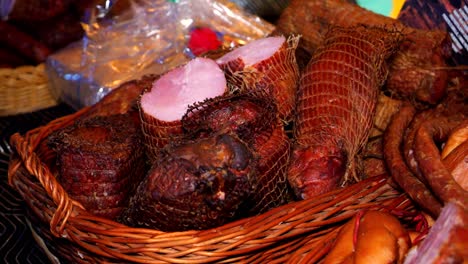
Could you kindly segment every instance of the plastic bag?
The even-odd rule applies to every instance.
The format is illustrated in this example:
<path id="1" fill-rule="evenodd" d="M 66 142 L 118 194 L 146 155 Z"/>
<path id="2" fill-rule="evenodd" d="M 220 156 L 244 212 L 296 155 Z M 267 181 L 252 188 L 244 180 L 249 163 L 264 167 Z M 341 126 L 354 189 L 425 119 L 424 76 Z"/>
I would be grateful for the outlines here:
<path id="1" fill-rule="evenodd" d="M 89 13 L 88 19 L 82 24 L 86 33 L 84 38 L 79 42 L 73 44 L 49 57 L 46 63 L 46 68 L 49 78 L 53 94 L 76 109 L 96 103 L 112 89 L 126 81 L 137 79 L 146 74 L 160 74 L 187 61 L 200 53 L 199 49 L 194 53 L 193 37 L 200 37 L 200 32 L 213 33 L 222 45 L 233 47 L 267 35 L 273 31 L 274 26 L 256 16 L 243 11 L 233 3 L 228 1 L 194 0 L 167 1 L 159 0 L 141 0 L 130 3 L 130 7 L 123 13 L 113 16 L 109 16 L 115 1 L 106 0 Z"/>

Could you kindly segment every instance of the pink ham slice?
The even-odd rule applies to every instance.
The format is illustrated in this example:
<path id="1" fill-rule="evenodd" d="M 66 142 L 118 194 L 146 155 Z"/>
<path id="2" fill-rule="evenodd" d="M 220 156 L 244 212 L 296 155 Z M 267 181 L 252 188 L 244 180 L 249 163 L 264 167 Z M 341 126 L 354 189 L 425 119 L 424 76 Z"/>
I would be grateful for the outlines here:
<path id="1" fill-rule="evenodd" d="M 275 37 L 271 37 L 259 39 L 251 42 L 245 45 L 235 49 L 215 61 L 219 64 L 224 64 L 229 62 L 240 58 L 244 62 L 245 66 L 251 66 L 271 57 L 276 52 L 277 52 L 286 40 L 284 36 L 279 36 Z"/>
<path id="2" fill-rule="evenodd" d="M 295 52 L 299 39 L 298 37 L 291 37 L 287 39 L 283 36 L 275 36 L 255 40 L 243 46 L 237 48 L 229 52 L 216 60 L 226 74 L 228 85 L 231 90 L 239 90 L 245 92 L 254 91 L 260 91 L 274 99 L 278 106 L 279 116 L 283 121 L 290 121 L 292 117 L 292 111 L 295 105 L 295 98 L 296 90 L 299 79 L 299 72 L 298 65 L 296 61 Z"/>
<path id="3" fill-rule="evenodd" d="M 144 112 L 162 121 L 170 122 L 180 120 L 187 110 L 188 106 L 194 103 L 223 94 L 226 89 L 226 81 L 224 74 L 215 61 L 205 58 L 196 58 L 183 66 L 170 71 L 154 82 L 151 91 L 143 95 L 141 99 L 141 105 Z"/>
<path id="4" fill-rule="evenodd" d="M 160 148 L 164 147 L 170 141 L 182 136 L 182 127 L 180 121 L 190 105 L 203 101 L 208 98 L 212 98 L 224 94 L 227 88 L 226 79 L 223 72 L 215 61 L 207 58 L 196 58 L 183 65 L 172 70 L 163 75 L 153 83 L 141 97 L 140 102 L 140 115 L 142 122 L 142 128 L 148 153 L 150 158 L 154 158 Z"/>

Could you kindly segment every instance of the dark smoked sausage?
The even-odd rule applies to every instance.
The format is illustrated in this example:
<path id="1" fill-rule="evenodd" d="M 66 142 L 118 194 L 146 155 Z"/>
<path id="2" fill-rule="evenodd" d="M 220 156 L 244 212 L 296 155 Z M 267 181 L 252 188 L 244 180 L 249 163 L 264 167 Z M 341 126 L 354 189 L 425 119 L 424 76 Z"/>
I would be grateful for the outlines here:
<path id="1" fill-rule="evenodd" d="M 44 45 L 27 34 L 19 30 L 13 26 L 4 21 L 0 21 L 0 42 L 5 44 L 10 48 L 17 51 L 20 54 L 36 63 L 44 62 L 47 57 L 51 52 L 49 48 Z"/>
<path id="2" fill-rule="evenodd" d="M 445 138 L 446 139 L 452 130 L 459 122 L 452 120 L 449 117 L 445 116 L 425 122 L 424 122 L 418 130 L 415 140 L 415 157 L 419 165 L 420 169 L 434 193 L 445 203 L 452 202 L 457 203 L 467 210 L 468 203 L 468 192 L 464 190 L 455 180 L 442 162 L 439 150 L 434 141 L 441 141 Z"/>
<path id="3" fill-rule="evenodd" d="M 384 135 L 384 158 L 394 180 L 404 191 L 408 193 L 411 198 L 422 207 L 428 211 L 433 216 L 438 216 L 441 209 L 441 204 L 428 189 L 410 170 L 406 164 L 400 149 L 402 145 L 404 132 L 407 129 L 415 114 L 415 108 L 407 103 L 393 118 Z"/>

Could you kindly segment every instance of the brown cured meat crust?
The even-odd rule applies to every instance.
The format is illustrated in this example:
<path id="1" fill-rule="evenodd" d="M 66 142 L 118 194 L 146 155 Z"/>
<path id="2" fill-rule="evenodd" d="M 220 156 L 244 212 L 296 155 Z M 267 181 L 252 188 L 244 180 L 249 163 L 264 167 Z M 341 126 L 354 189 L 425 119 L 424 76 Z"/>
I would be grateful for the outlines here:
<path id="1" fill-rule="evenodd" d="M 243 202 L 248 199 L 255 187 L 255 161 L 247 145 L 235 137 L 226 133 L 192 141 L 188 141 L 176 146 L 169 145 L 160 152 L 147 176 L 139 185 L 135 194 L 131 199 L 128 207 L 123 214 L 122 221 L 132 226 L 139 226 L 155 228 L 165 231 L 178 231 L 194 229 L 206 229 L 221 225 L 231 220 L 240 213 L 238 209 Z"/>
<path id="2" fill-rule="evenodd" d="M 48 139 L 48 144 L 57 151 L 58 173 L 59 180 L 68 193 L 73 197 L 82 197 L 83 204 L 98 203 L 97 207 L 87 208 L 91 213 L 109 218 L 115 219 L 122 210 L 121 204 L 126 200 L 134 185 L 142 178 L 146 169 L 144 165 L 143 152 L 141 145 L 142 138 L 140 130 L 140 120 L 138 114 L 137 101 L 143 90 L 158 76 L 148 75 L 139 80 L 134 80 L 124 83 L 110 92 L 84 114 L 78 118 L 74 124 L 51 135 Z M 103 208 L 103 204 L 113 201 L 119 201 L 119 207 Z M 111 140 L 106 143 L 105 136 L 99 137 L 100 131 L 106 134 L 108 129 L 112 130 L 110 134 Z M 112 156 L 128 157 L 120 161 L 112 160 Z M 95 197 L 96 202 L 91 202 L 89 197 Z M 95 144 L 85 144 L 93 139 Z M 86 151 L 79 151 L 83 145 Z M 75 134 L 69 132 L 76 130 Z"/>
<path id="3" fill-rule="evenodd" d="M 335 27 L 331 28 L 322 46 L 318 48 L 302 75 L 298 92 L 297 115 L 295 129 L 295 137 L 298 144 L 302 145 L 321 144 L 325 139 L 336 143 L 336 137 L 347 139 L 342 142 L 352 154 L 364 145 L 368 131 L 372 126 L 379 88 L 384 82 L 387 76 L 387 72 L 385 60 L 395 51 L 401 39 L 398 33 L 379 28 L 360 27 L 346 28 Z"/>
<path id="4" fill-rule="evenodd" d="M 252 204 L 248 210 L 253 213 L 262 213 L 286 203 L 293 199 L 287 178 L 287 171 L 291 153 L 291 145 L 290 140 L 285 131 L 282 123 L 278 123 L 272 132 L 266 131 L 259 133 L 254 136 L 253 150 L 259 158 L 258 165 L 258 170 L 257 177 L 258 185 L 252 197 Z"/>
<path id="5" fill-rule="evenodd" d="M 48 139 L 49 145 L 57 152 L 58 180 L 66 191 L 75 199 L 84 205 L 86 209 L 92 211 L 98 215 L 110 218 L 117 217 L 134 186 L 144 175 L 145 168 L 141 143 L 141 135 L 139 128 L 130 114 L 120 114 L 107 116 L 96 116 L 81 120 L 70 126 L 55 132 Z M 127 180 L 128 184 L 121 184 Z"/>
<path id="6" fill-rule="evenodd" d="M 405 35 L 405 39 L 400 50 L 395 55 L 390 66 L 390 73 L 385 88 L 404 99 L 412 98 L 426 103 L 435 104 L 446 94 L 448 75 L 446 60 L 450 55 L 450 41 L 447 33 L 443 31 L 436 31 L 422 30 L 408 27 L 397 20 L 367 10 L 346 0 L 293 0 L 281 15 L 277 23 L 277 33 L 298 34 L 302 35 L 300 46 L 312 54 L 323 40 L 329 26 L 340 26 L 347 27 L 363 24 L 371 26 L 384 26 L 390 29 L 399 30 Z"/>
<path id="7" fill-rule="evenodd" d="M 368 142 L 359 155 L 359 161 L 360 161 L 358 169 L 360 169 L 366 178 L 387 174 L 387 170 L 383 156 L 383 139 L 382 135 L 377 137 L 369 138 Z"/>
<path id="8" fill-rule="evenodd" d="M 103 196 L 119 194 L 123 190 L 135 183 L 130 182 L 130 177 L 125 177 L 115 182 L 106 182 L 108 181 L 100 182 L 82 182 L 75 179 L 68 179 L 62 178 L 61 183 L 66 186 L 68 186 L 68 193 L 72 195 L 80 195 L 84 193 L 94 194 Z M 89 172 L 93 174 L 99 173 L 103 172 L 94 170 Z"/>
<path id="9" fill-rule="evenodd" d="M 95 116 L 105 116 L 119 114 L 124 114 L 135 111 L 137 114 L 137 102 L 140 96 L 147 87 L 151 85 L 154 80 L 159 77 L 156 75 L 148 75 L 143 77 L 139 80 L 134 80 L 126 82 L 121 85 L 110 92 L 105 96 L 97 103 L 84 115 L 79 119 L 84 119 L 89 118 Z"/>
<path id="10" fill-rule="evenodd" d="M 277 121 L 277 107 L 269 98 L 257 93 L 240 93 L 242 94 L 220 96 L 208 99 L 203 102 L 192 105 L 182 119 L 182 126 L 185 134 L 189 137 L 201 137 L 215 133 L 228 131 L 236 133 L 240 139 L 251 143 L 255 134 L 266 130 L 271 132 Z"/>
<path id="11" fill-rule="evenodd" d="M 224 96 L 208 100 L 191 108 L 188 113 L 182 120 L 183 126 L 186 133 L 192 133 L 195 138 L 221 132 L 229 132 L 234 133 L 250 146 L 258 160 L 257 177 L 258 185 L 250 202 L 246 206 L 245 210 L 253 214 L 261 213 L 267 210 L 285 203 L 291 199 L 286 175 L 290 154 L 290 140 L 285 131 L 282 123 L 278 120 L 276 105 L 269 99 L 257 93 L 246 93 L 230 96 Z"/>
<path id="12" fill-rule="evenodd" d="M 298 92 L 296 116 L 294 131 L 296 143 L 289 172 L 289 181 L 298 196 L 302 198 L 307 198 L 335 188 L 345 174 L 353 173 L 352 169 L 347 169 L 353 166 L 356 153 L 365 145 L 373 122 L 379 89 L 386 77 L 386 60 L 397 47 L 401 39 L 401 35 L 396 32 L 378 28 L 360 26 L 352 28 L 345 28 L 335 27 L 331 28 L 322 44 L 317 50 L 302 75 Z"/>
<path id="13" fill-rule="evenodd" d="M 278 106 L 278 111 L 279 115 L 282 120 L 289 121 L 292 117 L 295 104 L 296 94 L 299 77 L 299 70 L 295 55 L 297 46 L 300 38 L 296 36 L 290 36 L 285 42 L 272 56 L 262 61 L 250 66 L 246 66 L 241 58 L 219 65 L 226 74 L 226 77 L 231 90 L 240 90 L 241 92 L 258 91 L 262 92 L 267 96 L 273 97 Z"/>

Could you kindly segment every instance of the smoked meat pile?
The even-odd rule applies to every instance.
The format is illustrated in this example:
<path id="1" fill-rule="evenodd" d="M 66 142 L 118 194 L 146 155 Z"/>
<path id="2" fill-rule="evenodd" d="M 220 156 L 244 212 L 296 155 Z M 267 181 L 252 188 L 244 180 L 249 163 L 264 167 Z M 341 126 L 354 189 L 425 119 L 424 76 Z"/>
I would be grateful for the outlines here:
<path id="1" fill-rule="evenodd" d="M 365 9 L 347 0 L 293 0 L 281 15 L 277 23 L 277 33 L 300 34 L 302 38 L 299 46 L 310 54 L 314 53 L 317 48 L 322 42 L 330 26 L 350 27 L 360 25 L 380 26 L 392 30 L 399 30 L 404 36 L 404 40 L 389 65 L 389 74 L 384 88 L 400 99 L 433 104 L 438 103 L 447 92 L 448 72 L 443 69 L 448 66 L 446 61 L 450 54 L 450 42 L 447 32 L 438 30 L 424 30 L 409 27 L 395 19 L 381 15 Z"/>
<path id="2" fill-rule="evenodd" d="M 466 210 L 467 191 L 462 186 L 463 181 L 451 175 L 463 175 L 462 158 L 466 151 L 448 142 L 462 132 L 467 119 L 466 96 L 466 75 L 449 80 L 447 72 L 426 70 L 446 67 L 446 32 L 417 30 L 390 19 L 384 18 L 340 0 L 311 1 L 295 0 L 281 16 L 275 34 L 223 52 L 215 58 L 202 55 L 159 76 L 149 76 L 126 83 L 112 92 L 72 125 L 53 134 L 49 139 L 50 146 L 57 152 L 57 177 L 71 195 L 92 212 L 105 216 L 106 210 L 119 210 L 110 217 L 130 226 L 154 228 L 163 231 L 199 230 L 213 228 L 237 219 L 263 213 L 294 200 L 311 199 L 326 192 L 339 189 L 369 176 L 386 175 L 393 187 L 404 191 L 421 210 L 436 218 L 447 203 L 454 203 Z M 370 153 L 376 157 L 373 162 L 363 162 L 363 156 Z M 454 146 L 443 154 L 438 156 L 445 146 Z M 391 111 L 386 112 L 385 103 L 391 103 Z M 116 176 L 104 178 L 104 171 Z M 423 153 L 431 153 L 431 160 Z"/>
<path id="3" fill-rule="evenodd" d="M 243 243 L 256 249 L 235 254 L 249 254 L 248 259 L 274 258 L 286 248 L 293 247 L 295 256 L 319 259 L 324 263 L 344 263 L 348 261 L 405 263 L 405 257 L 409 263 L 437 263 L 441 258 L 427 252 L 437 252 L 446 259 L 465 260 L 468 187 L 466 176 L 468 172 L 468 78 L 464 66 L 448 70 L 450 39 L 445 31 L 414 29 L 395 20 L 375 14 L 345 0 L 292 0 L 277 22 L 277 30 L 269 36 L 249 42 L 242 46 L 201 55 L 160 75 L 150 75 L 123 84 L 64 127 L 50 133 L 44 146 L 53 150 L 50 156 L 55 165 L 51 171 L 70 197 L 90 213 L 84 213 L 95 221 L 102 218 L 106 225 L 113 220 L 120 231 L 143 230 L 151 235 L 129 233 L 130 240 L 150 237 L 157 249 L 135 242 L 136 248 L 126 248 L 127 252 L 151 258 L 163 251 L 157 247 L 178 235 L 204 234 L 217 244 L 226 237 L 220 230 L 244 229 L 256 237 L 254 241 L 241 238 L 242 242 L 227 238 L 236 247 Z M 166 251 L 179 255 L 179 247 L 199 260 L 214 252 L 211 244 L 197 256 L 194 249 L 178 245 Z M 262 231 L 245 229 L 243 223 L 268 228 L 268 235 L 260 238 Z M 114 247 L 120 242 L 130 244 L 117 233 L 119 242 L 104 242 Z M 386 203 L 387 195 L 398 197 L 395 204 Z M 266 240 L 284 244 L 277 248 L 265 244 Z M 356 189 L 367 194 L 358 198 L 352 194 Z M 363 182 L 376 188 L 363 188 Z M 314 206 L 313 212 L 301 206 Z M 194 242 L 195 247 L 207 243 Z M 276 229 L 280 225 L 288 230 Z"/>
<path id="4" fill-rule="evenodd" d="M 117 218 L 127 203 L 128 196 L 133 190 L 141 179 L 145 172 L 145 165 L 141 143 L 141 133 L 129 114 L 98 116 L 80 121 L 56 134 L 52 134 L 49 142 L 56 151 L 58 157 L 59 181 L 66 191 L 92 213 L 113 219 Z"/>

